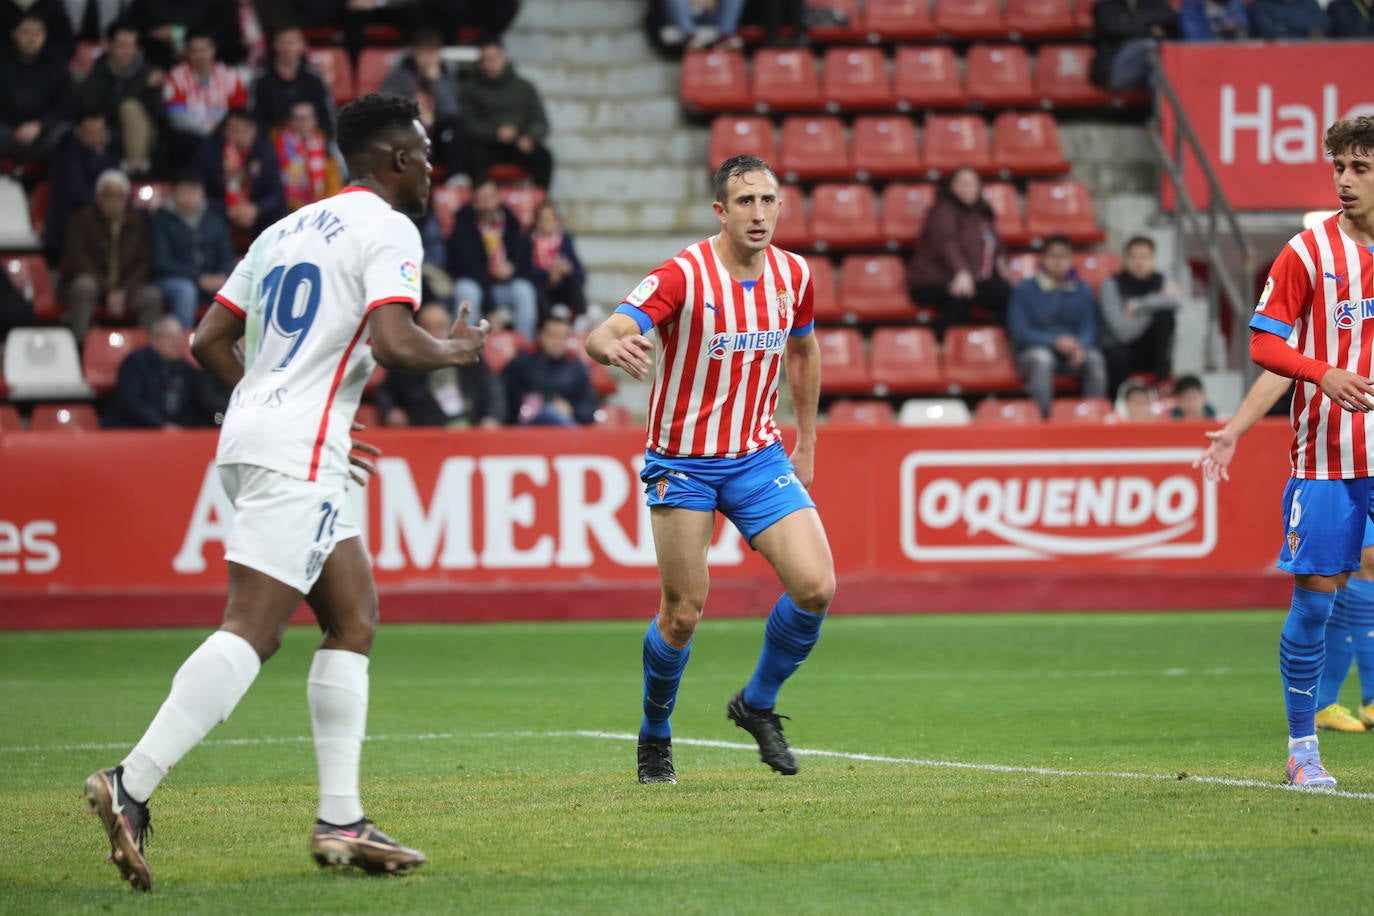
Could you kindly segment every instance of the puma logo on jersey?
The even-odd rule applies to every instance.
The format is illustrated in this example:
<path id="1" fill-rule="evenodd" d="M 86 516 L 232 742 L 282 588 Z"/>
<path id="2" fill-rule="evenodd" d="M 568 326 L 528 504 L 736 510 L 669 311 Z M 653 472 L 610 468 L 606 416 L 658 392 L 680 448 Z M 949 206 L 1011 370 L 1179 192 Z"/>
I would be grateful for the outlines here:
<path id="1" fill-rule="evenodd" d="M 1330 272 L 1324 272 L 1324 277 L 1334 280 L 1340 286 L 1345 285 L 1348 271 L 1337 274 Z"/>

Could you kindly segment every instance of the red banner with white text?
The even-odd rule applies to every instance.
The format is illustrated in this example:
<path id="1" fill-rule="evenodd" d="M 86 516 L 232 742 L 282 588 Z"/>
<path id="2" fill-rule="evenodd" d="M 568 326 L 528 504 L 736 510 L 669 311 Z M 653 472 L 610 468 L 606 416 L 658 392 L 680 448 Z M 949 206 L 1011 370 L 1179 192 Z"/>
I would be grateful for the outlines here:
<path id="1" fill-rule="evenodd" d="M 1228 483 L 1208 483 L 1189 465 L 1205 445 L 1203 424 L 938 428 L 826 426 L 820 436 L 815 498 L 830 536 L 840 585 L 836 611 L 873 612 L 1063 608 L 1254 606 L 1281 601 L 1285 582 L 1272 569 L 1282 535 L 1279 502 L 1287 471 L 1288 426 L 1265 420 L 1247 436 Z M 392 619 L 434 620 L 650 616 L 658 598 L 654 550 L 638 472 L 643 457 L 641 432 L 587 431 L 376 431 L 371 437 L 385 450 L 372 483 L 354 491 L 353 513 L 372 559 L 385 614 Z M 214 433 L 107 432 L 96 434 L 23 434 L 0 437 L 0 628 L 213 621 L 224 596 L 223 541 L 233 513 L 213 467 Z M 728 524 L 720 523 L 711 549 L 712 593 L 708 613 L 765 613 L 778 588 L 771 571 Z"/>
<path id="2" fill-rule="evenodd" d="M 1374 114 L 1374 87 L 1351 75 L 1363 73 L 1374 50 L 1374 43 L 1359 41 L 1334 42 L 1254 43 L 1169 43 L 1162 50 L 1162 65 L 1232 207 L 1241 210 L 1336 210 L 1331 169 L 1324 158 L 1323 139 L 1326 129 L 1338 119 Z M 1192 201 L 1201 208 L 1209 202 L 1208 187 L 1194 157 L 1186 155 L 1185 181 Z M 1176 122 L 1167 104 L 1161 114 L 1166 147 L 1172 155 Z M 1164 182 L 1164 206 L 1173 207 L 1170 183 Z"/>

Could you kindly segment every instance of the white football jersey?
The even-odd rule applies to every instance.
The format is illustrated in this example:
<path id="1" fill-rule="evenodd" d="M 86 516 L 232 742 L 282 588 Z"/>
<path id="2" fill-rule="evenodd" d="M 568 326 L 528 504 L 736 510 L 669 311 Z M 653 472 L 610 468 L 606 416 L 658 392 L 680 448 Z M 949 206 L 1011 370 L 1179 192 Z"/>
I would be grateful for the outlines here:
<path id="1" fill-rule="evenodd" d="M 215 299 L 245 321 L 245 374 L 232 393 L 219 438 L 217 464 L 253 464 L 301 479 L 341 483 L 348 473 L 351 425 L 365 385 L 375 366 L 367 333 L 367 318 L 374 307 L 399 302 L 418 309 L 423 244 L 414 224 L 370 190 L 354 187 L 298 210 L 261 233 Z"/>

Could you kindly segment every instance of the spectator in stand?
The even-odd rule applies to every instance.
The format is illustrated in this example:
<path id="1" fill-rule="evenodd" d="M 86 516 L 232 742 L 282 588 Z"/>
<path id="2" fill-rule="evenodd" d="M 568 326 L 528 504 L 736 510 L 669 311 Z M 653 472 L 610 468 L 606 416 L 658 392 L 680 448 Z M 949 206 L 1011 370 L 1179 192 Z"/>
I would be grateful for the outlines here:
<path id="1" fill-rule="evenodd" d="M 0 270 L 0 342 L 2 342 L 9 331 L 17 327 L 22 327 L 33 324 L 35 319 L 33 306 L 30 300 L 32 293 L 31 289 L 19 290 L 12 281 L 8 271 Z"/>
<path id="2" fill-rule="evenodd" d="M 172 135 L 171 162 L 178 164 L 191 160 L 203 142 L 223 120 L 231 109 L 241 109 L 247 106 L 247 92 L 237 70 L 216 60 L 217 49 L 214 38 L 207 32 L 195 31 L 188 34 L 186 40 L 186 60 L 170 69 L 167 75 L 163 94 L 164 104 Z"/>
<path id="3" fill-rule="evenodd" d="M 123 169 L 129 174 L 144 175 L 152 168 L 158 140 L 158 123 L 163 120 L 162 94 L 166 75 L 146 60 L 139 46 L 138 32 L 128 20 L 117 20 L 107 28 L 103 54 L 96 60 L 78 90 L 78 104 L 81 110 L 100 110 L 124 153 Z"/>
<path id="4" fill-rule="evenodd" d="M 456 213 L 448 245 L 447 266 L 455 286 L 455 304 L 468 300 L 473 306 L 471 317 L 474 322 L 485 314 L 491 320 L 495 311 L 509 312 L 508 319 L 492 320 L 492 325 L 509 324 L 528 338 L 533 338 L 538 317 L 538 297 L 532 278 L 529 244 L 514 213 L 502 203 L 497 185 L 488 179 L 476 187 L 471 201 Z"/>
<path id="5" fill-rule="evenodd" d="M 382 91 L 413 98 L 419 102 L 422 121 L 434 147 L 434 159 L 450 177 L 464 171 L 463 125 L 457 71 L 440 59 L 443 41 L 438 29 L 425 27 L 415 31 L 410 52 L 398 59 L 382 84 Z"/>
<path id="6" fill-rule="evenodd" d="M 1237 40 L 1247 38 L 1249 31 L 1249 20 L 1244 0 L 1185 0 L 1179 12 L 1181 36 L 1186 41 L 1197 41 Z"/>
<path id="7" fill-rule="evenodd" d="M 59 288 L 64 306 L 63 322 L 71 327 L 78 341 L 83 341 L 99 306 L 104 305 L 102 319 L 119 324 L 134 322 L 147 328 L 162 312 L 161 296 L 155 287 L 149 285 L 150 252 L 146 225 L 142 214 L 130 207 L 130 181 L 123 172 L 108 170 L 97 178 L 94 202 L 75 214 L 69 225 L 59 272 Z"/>
<path id="8" fill-rule="evenodd" d="M 198 175 L 186 172 L 174 182 L 171 195 L 153 216 L 150 233 L 153 283 L 160 290 L 169 312 L 187 329 L 194 328 L 200 306 L 208 306 L 233 269 L 235 258 L 224 217 L 207 205 L 204 187 Z"/>
<path id="9" fill-rule="evenodd" d="M 34 16 L 41 18 L 46 28 L 46 44 L 57 52 L 64 60 L 70 58 L 74 52 L 76 43 L 72 20 L 67 11 L 62 0 L 0 0 L 0 35 L 10 35 L 23 17 Z M 106 0 L 115 3 L 117 8 L 117 0 Z"/>
<path id="10" fill-rule="evenodd" d="M 264 135 L 285 124 L 289 119 L 292 106 L 298 101 L 310 101 L 315 107 L 319 125 L 332 142 L 334 134 L 334 113 L 332 97 L 323 80 L 308 65 L 305 58 L 307 46 L 300 28 L 289 27 L 279 30 L 272 38 L 272 58 L 266 70 L 259 74 L 251 89 L 252 107 Z"/>
<path id="11" fill-rule="evenodd" d="M 1176 310 L 1181 306 L 1178 289 L 1156 270 L 1156 249 L 1153 241 L 1144 235 L 1129 239 L 1123 250 L 1123 271 L 1103 281 L 1100 292 L 1101 346 L 1107 359 L 1110 390 L 1117 390 L 1129 375 L 1149 372 L 1159 383 L 1171 377 Z"/>
<path id="12" fill-rule="evenodd" d="M 267 138 L 259 134 L 257 123 L 249 113 L 241 109 L 230 110 L 223 123 L 206 141 L 201 150 L 201 172 L 210 204 L 227 219 L 232 233 L 237 233 L 236 248 L 244 250 L 253 237 L 285 214 L 285 197 L 276 154 Z"/>
<path id="13" fill-rule="evenodd" d="M 737 50 L 743 47 L 743 42 L 737 32 L 744 5 L 743 0 L 663 0 L 667 17 L 682 35 L 688 49 L 699 49 L 714 45 L 721 50 Z"/>
<path id="14" fill-rule="evenodd" d="M 423 23 L 422 8 L 418 0 L 344 0 L 341 16 L 345 35 L 345 46 L 351 59 L 355 62 L 366 44 L 366 29 L 371 24 L 390 25 L 399 29 L 408 40 Z"/>
<path id="15" fill-rule="evenodd" d="M 457 38 L 463 29 L 474 29 L 478 34 L 498 38 L 506 32 L 521 7 L 517 0 L 421 0 L 422 18 L 424 22 L 437 28 L 446 39 L 452 40 Z"/>
<path id="16" fill-rule="evenodd" d="M 486 363 L 479 361 L 469 366 L 452 367 L 425 374 L 390 372 L 374 393 L 373 398 L 384 424 L 391 427 L 424 426 L 458 429 L 471 427 L 500 428 L 506 412 L 503 387 Z M 416 315 L 416 323 L 440 339 L 447 339 L 453 319 L 443 305 L 429 304 L 422 307 Z"/>
<path id="17" fill-rule="evenodd" d="M 222 414 L 227 404 L 227 398 L 210 378 L 199 371 L 186 359 L 187 345 L 186 332 L 173 316 L 164 316 L 155 322 L 150 332 L 148 345 L 127 355 L 120 364 L 114 389 L 102 417 L 102 425 L 108 428 L 176 429 L 186 427 L 216 426 L 216 414 Z"/>
<path id="18" fill-rule="evenodd" d="M 988 313 L 984 320 L 999 324 L 1005 319 L 1010 287 L 1002 272 L 1006 269 L 1005 251 L 996 234 L 994 213 L 982 197 L 982 182 L 973 168 L 965 166 L 955 170 L 941 188 L 929 212 L 908 268 L 908 284 L 914 300 L 937 309 L 936 325 L 941 332 L 951 326 L 970 323 L 973 308 L 978 307 Z"/>
<path id="19" fill-rule="evenodd" d="M 288 124 L 274 132 L 272 141 L 275 149 L 284 191 L 287 211 L 293 212 L 301 207 L 337 193 L 342 187 L 342 166 L 318 124 L 313 104 L 305 100 L 298 100 L 293 106 Z"/>
<path id="20" fill-rule="evenodd" d="M 187 37 L 192 31 L 213 30 L 217 21 L 224 11 L 233 9 L 223 0 L 131 0 L 126 15 L 137 29 L 145 52 L 154 65 L 164 71 L 168 70 L 185 54 Z"/>
<path id="21" fill-rule="evenodd" d="M 121 156 L 117 142 L 112 140 L 103 114 L 99 110 L 87 112 L 80 116 L 69 133 L 59 143 L 51 170 L 51 190 L 44 231 L 44 248 L 49 260 L 55 262 L 61 255 L 68 224 L 73 214 L 94 200 L 96 179 L 105 171 L 118 168 Z"/>
<path id="22" fill-rule="evenodd" d="M 1149 89 L 1151 66 L 1148 53 L 1161 41 L 1178 35 L 1179 21 L 1178 13 L 1167 0 L 1100 0 L 1092 9 L 1097 48 L 1090 72 L 1091 81 L 1112 91 Z"/>
<path id="23" fill-rule="evenodd" d="M 1025 380 L 1027 392 L 1036 402 L 1044 416 L 1048 416 L 1053 399 L 1055 376 L 1064 375 L 1081 377 L 1083 397 L 1105 397 L 1107 390 L 1106 362 L 1103 354 L 1096 346 L 1096 307 L 1091 290 L 1072 274 L 1072 244 L 1066 236 L 1056 235 L 1045 241 L 1041 269 L 1036 276 L 1023 281 L 1012 290 L 1007 317 L 1009 338 L 1014 349 L 1017 368 Z"/>
<path id="24" fill-rule="evenodd" d="M 465 127 L 467 134 L 469 173 L 475 183 L 485 180 L 491 165 L 498 163 L 514 164 L 530 173 L 536 185 L 548 189 L 553 167 L 551 154 L 543 144 L 549 126 L 539 94 L 534 85 L 516 74 L 500 41 L 488 38 L 481 46 L 478 70 L 466 87 Z"/>
<path id="25" fill-rule="evenodd" d="M 1171 412 L 1171 418 L 1192 420 L 1215 419 L 1217 415 L 1213 406 L 1208 402 L 1202 381 L 1197 375 L 1185 375 L 1178 378 L 1173 387 L 1175 405 Z"/>
<path id="26" fill-rule="evenodd" d="M 1332 0 L 1326 11 L 1331 27 L 1331 36 L 1338 38 L 1367 38 L 1374 37 L 1374 0 Z"/>
<path id="27" fill-rule="evenodd" d="M 1141 382 L 1134 380 L 1127 380 L 1119 390 L 1117 413 L 1125 422 L 1158 422 L 1159 416 L 1154 409 L 1154 402 L 1150 389 Z"/>
<path id="28" fill-rule="evenodd" d="M 219 60 L 238 69 L 251 73 L 260 68 L 266 56 L 265 26 L 256 0 L 227 0 L 219 6 L 210 28 L 216 44 Z"/>
<path id="29" fill-rule="evenodd" d="M 584 290 L 586 275 L 575 249 L 573 237 L 565 229 L 556 207 L 550 202 L 545 202 L 536 211 L 530 236 L 532 270 L 536 287 L 547 303 L 567 306 L 574 318 L 586 314 L 587 306 Z"/>
<path id="30" fill-rule="evenodd" d="M 521 425 L 547 425 L 568 426 L 585 425 L 594 422 L 597 401 L 587 367 L 570 347 L 572 315 L 566 307 L 554 307 L 540 324 L 536 349 L 516 354 L 502 372 L 509 423 Z"/>
<path id="31" fill-rule="evenodd" d="M 1269 40 L 1296 39 L 1318 39 L 1332 35 L 1331 24 L 1326 13 L 1316 0 L 1253 0 L 1248 11 L 1254 37 Z"/>
<path id="32" fill-rule="evenodd" d="M 762 6 L 762 21 L 765 32 L 765 42 L 771 46 L 779 46 L 787 43 L 797 47 L 805 46 L 809 38 L 805 21 L 806 5 L 804 0 L 756 0 L 757 5 Z M 789 35 L 785 41 L 782 36 L 782 29 L 786 25 Z"/>
<path id="33" fill-rule="evenodd" d="M 67 125 L 71 95 L 71 82 L 66 60 L 57 49 L 46 44 L 46 27 L 42 17 L 32 13 L 21 16 L 10 34 L 11 43 L 0 63 L 0 158 L 8 158 L 34 165 L 49 159 Z"/>

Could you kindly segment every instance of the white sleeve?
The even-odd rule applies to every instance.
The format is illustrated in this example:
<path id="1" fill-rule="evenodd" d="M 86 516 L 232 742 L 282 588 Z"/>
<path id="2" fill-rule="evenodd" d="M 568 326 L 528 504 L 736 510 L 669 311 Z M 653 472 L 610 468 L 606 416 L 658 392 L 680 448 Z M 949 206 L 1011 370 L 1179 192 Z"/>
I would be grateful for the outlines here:
<path id="1" fill-rule="evenodd" d="M 419 232 L 412 222 L 403 215 L 397 213 L 381 225 L 370 246 L 363 276 L 364 298 L 367 313 L 381 305 L 400 302 L 408 303 L 418 311 L 421 295 L 421 266 L 423 259 L 423 247 Z"/>
<path id="2" fill-rule="evenodd" d="M 218 294 L 214 297 L 214 301 L 222 305 L 241 319 L 245 319 L 253 304 L 256 283 L 255 272 L 257 240 L 235 267 Z"/>

